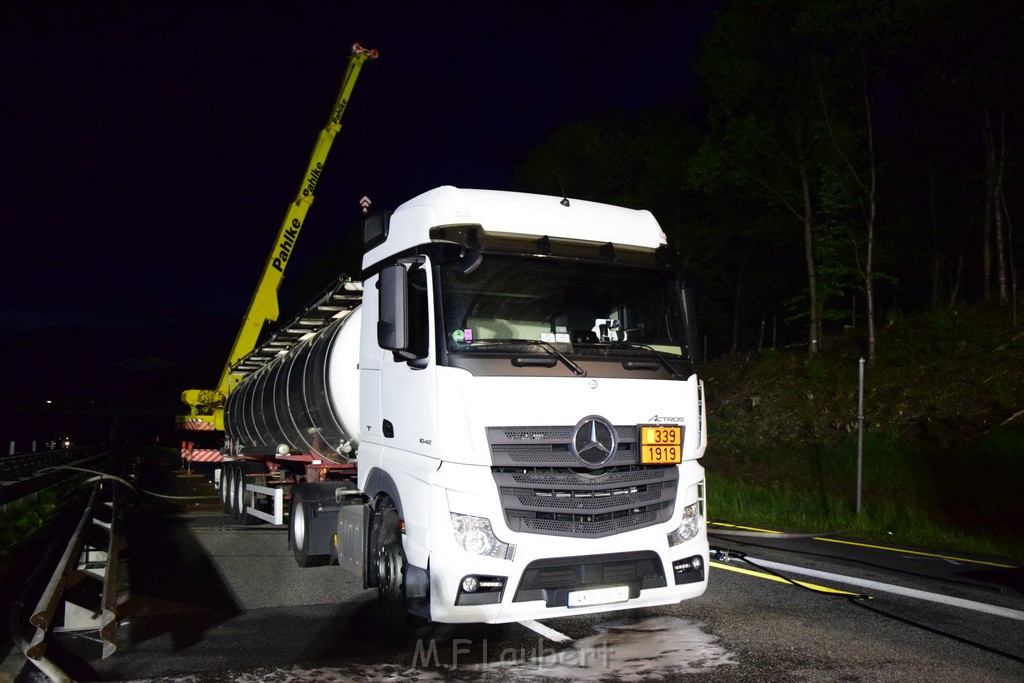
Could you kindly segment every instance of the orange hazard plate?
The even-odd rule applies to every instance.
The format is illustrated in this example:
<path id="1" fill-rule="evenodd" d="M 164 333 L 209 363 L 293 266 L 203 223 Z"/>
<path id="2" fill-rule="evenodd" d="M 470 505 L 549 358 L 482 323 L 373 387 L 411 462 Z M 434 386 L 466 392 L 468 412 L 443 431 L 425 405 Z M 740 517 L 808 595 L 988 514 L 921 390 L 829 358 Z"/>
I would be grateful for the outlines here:
<path id="1" fill-rule="evenodd" d="M 681 463 L 682 428 L 678 426 L 653 426 L 643 425 L 641 429 L 641 464 L 677 464 Z"/>

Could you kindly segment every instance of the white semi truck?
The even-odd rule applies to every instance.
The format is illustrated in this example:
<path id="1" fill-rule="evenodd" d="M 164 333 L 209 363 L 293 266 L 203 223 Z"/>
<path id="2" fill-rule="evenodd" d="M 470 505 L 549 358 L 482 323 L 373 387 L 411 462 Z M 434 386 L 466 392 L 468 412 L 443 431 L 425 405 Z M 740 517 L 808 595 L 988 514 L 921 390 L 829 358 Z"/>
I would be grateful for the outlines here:
<path id="1" fill-rule="evenodd" d="M 707 447 L 703 387 L 695 372 L 692 315 L 662 230 L 651 213 L 574 199 L 444 186 L 426 192 L 389 213 L 370 216 L 364 225 L 363 283 L 342 281 L 232 369 L 243 378 L 229 395 L 224 413 L 227 447 L 222 483 L 224 507 L 243 523 L 269 518 L 267 491 L 290 500 L 289 537 L 300 566 L 333 562 L 356 573 L 365 588 L 375 588 L 387 616 L 400 623 L 411 614 L 438 622 L 509 622 L 676 603 L 702 594 L 707 586 L 706 479 L 699 460 Z"/>

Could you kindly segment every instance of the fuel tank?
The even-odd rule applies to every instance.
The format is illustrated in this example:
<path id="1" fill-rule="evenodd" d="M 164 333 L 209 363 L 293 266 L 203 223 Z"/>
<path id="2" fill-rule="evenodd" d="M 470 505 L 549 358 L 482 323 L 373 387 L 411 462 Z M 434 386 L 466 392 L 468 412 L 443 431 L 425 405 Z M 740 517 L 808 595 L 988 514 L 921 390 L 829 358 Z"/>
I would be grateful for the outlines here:
<path id="1" fill-rule="evenodd" d="M 227 437 L 234 440 L 243 455 L 269 455 L 283 452 L 285 446 L 290 454 L 312 454 L 337 463 L 352 460 L 358 445 L 359 405 L 359 374 L 358 369 L 361 307 L 357 307 L 345 317 L 332 323 L 244 379 L 228 396 L 225 411 L 225 429 Z"/>

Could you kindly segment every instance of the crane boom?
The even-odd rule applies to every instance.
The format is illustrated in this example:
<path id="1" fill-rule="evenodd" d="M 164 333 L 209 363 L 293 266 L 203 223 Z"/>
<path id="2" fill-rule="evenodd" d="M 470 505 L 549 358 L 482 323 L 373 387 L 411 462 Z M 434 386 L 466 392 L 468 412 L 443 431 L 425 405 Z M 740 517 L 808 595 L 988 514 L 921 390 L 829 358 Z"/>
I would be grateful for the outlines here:
<path id="1" fill-rule="evenodd" d="M 223 410 L 227 395 L 241 379 L 242 375 L 232 374 L 232 367 L 255 348 L 265 323 L 276 321 L 279 315 L 278 292 L 284 273 L 311 204 L 328 155 L 334 140 L 341 127 L 341 121 L 360 71 L 365 62 L 377 58 L 379 52 L 363 48 L 357 42 L 353 46 L 337 97 L 326 125 L 319 133 L 296 197 L 290 204 L 283 219 L 248 308 L 220 376 L 216 389 L 212 390 L 189 389 L 182 392 L 182 401 L 189 409 L 189 414 L 177 417 L 178 425 L 185 429 L 203 431 L 224 429 Z"/>

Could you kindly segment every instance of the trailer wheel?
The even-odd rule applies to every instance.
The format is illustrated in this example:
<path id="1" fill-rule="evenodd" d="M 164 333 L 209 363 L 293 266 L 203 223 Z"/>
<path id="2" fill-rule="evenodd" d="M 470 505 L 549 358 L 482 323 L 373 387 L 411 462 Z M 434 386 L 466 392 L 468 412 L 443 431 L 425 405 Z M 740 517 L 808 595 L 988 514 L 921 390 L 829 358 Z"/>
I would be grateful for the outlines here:
<path id="1" fill-rule="evenodd" d="M 262 521 L 247 512 L 248 497 L 245 486 L 249 483 L 256 483 L 260 485 L 265 485 L 266 479 L 265 475 L 261 480 L 249 475 L 266 474 L 266 467 L 264 463 L 259 462 L 243 461 L 237 465 L 234 490 L 235 502 L 234 506 L 237 513 L 237 518 L 241 524 L 246 525 L 258 524 Z"/>
<path id="2" fill-rule="evenodd" d="M 265 487 L 268 482 L 268 469 L 265 463 L 262 462 L 252 463 L 251 469 L 247 471 L 247 474 L 256 475 L 247 478 L 248 483 Z M 273 503 L 264 497 L 257 497 L 254 504 L 257 509 L 263 512 L 273 512 Z M 245 513 L 243 519 L 243 524 L 250 525 L 264 523 L 261 519 Z"/>
<path id="3" fill-rule="evenodd" d="M 240 461 L 231 464 L 229 472 L 229 487 L 227 491 L 229 514 L 232 519 L 236 521 L 240 520 L 242 512 L 239 506 L 240 497 L 238 488 L 241 483 L 244 487 L 244 478 L 242 470 L 243 463 Z"/>
<path id="4" fill-rule="evenodd" d="M 293 487 L 289 516 L 289 540 L 296 562 L 301 568 L 326 565 L 331 555 L 318 555 L 310 552 L 313 532 L 313 524 L 307 506 L 316 499 L 314 491 L 307 485 L 300 484 Z"/>
<path id="5" fill-rule="evenodd" d="M 401 537 L 401 524 L 398 513 L 389 500 L 387 506 L 377 512 L 381 517 L 377 545 L 374 552 L 376 562 L 378 599 L 387 622 L 394 626 L 405 626 L 411 622 L 411 616 L 408 609 L 405 579 L 406 569 L 406 557 Z"/>
<path id="6" fill-rule="evenodd" d="M 233 479 L 233 472 L 235 468 L 235 463 L 229 462 L 223 465 L 220 486 L 220 494 L 223 510 L 227 515 L 232 515 Z"/>

